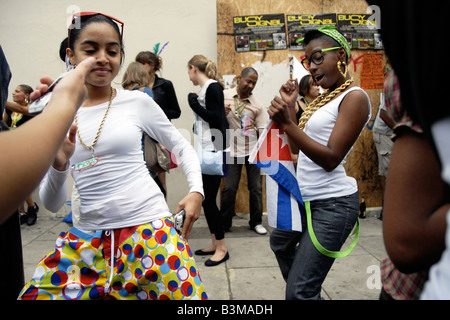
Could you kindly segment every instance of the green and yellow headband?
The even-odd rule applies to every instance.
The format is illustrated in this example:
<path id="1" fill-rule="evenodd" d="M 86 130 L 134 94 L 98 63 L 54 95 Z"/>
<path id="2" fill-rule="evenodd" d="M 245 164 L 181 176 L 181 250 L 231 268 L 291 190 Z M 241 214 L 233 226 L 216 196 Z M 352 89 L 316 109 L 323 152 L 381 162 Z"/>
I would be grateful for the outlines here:
<path id="1" fill-rule="evenodd" d="M 340 46 L 342 46 L 346 51 L 348 59 L 350 59 L 351 54 L 350 53 L 350 47 L 348 42 L 346 38 L 337 30 L 335 26 L 324 26 L 319 28 L 316 30 L 327 35 L 338 42 Z M 301 38 L 296 41 L 297 43 L 305 41 L 304 40 L 304 38 Z"/>

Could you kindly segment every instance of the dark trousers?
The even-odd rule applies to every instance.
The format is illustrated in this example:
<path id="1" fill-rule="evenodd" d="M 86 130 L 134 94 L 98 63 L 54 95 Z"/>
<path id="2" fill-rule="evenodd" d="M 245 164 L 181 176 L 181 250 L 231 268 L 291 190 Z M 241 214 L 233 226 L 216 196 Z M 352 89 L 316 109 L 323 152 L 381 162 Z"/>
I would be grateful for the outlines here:
<path id="1" fill-rule="evenodd" d="M 210 232 L 215 235 L 216 240 L 220 240 L 224 239 L 224 235 L 222 219 L 216 200 L 217 194 L 219 190 L 222 176 L 212 175 L 208 175 L 202 174 L 203 185 L 205 198 L 202 205 Z"/>
<path id="2" fill-rule="evenodd" d="M 249 224 L 252 229 L 257 225 L 262 223 L 262 177 L 259 169 L 256 165 L 248 163 L 248 156 L 244 158 L 246 159 L 233 157 L 229 158 L 234 162 L 230 164 L 230 175 L 225 180 L 225 184 L 221 196 L 221 212 L 225 229 L 229 229 L 232 225 L 232 219 L 235 213 L 235 208 L 236 196 L 239 185 L 243 164 L 246 168 L 250 202 L 250 219 Z"/>

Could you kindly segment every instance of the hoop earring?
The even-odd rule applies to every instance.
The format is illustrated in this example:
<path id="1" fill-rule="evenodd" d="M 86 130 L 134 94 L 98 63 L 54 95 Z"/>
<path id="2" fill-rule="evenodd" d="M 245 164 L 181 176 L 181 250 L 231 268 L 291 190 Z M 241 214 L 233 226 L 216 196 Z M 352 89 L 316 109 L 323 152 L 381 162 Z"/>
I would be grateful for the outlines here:
<path id="1" fill-rule="evenodd" d="M 348 71 L 348 70 L 347 66 L 345 62 L 338 61 L 337 65 L 338 67 L 338 69 L 342 76 L 346 79 Z M 341 67 L 342 64 L 344 67 L 344 72 L 342 72 Z"/>

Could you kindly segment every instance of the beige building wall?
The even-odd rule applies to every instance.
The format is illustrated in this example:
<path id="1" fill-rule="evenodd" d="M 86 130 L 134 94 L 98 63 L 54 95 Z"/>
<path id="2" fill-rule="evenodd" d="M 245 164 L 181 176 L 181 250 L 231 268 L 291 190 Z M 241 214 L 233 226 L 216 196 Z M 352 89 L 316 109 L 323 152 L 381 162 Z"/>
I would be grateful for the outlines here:
<path id="1" fill-rule="evenodd" d="M 18 0 L 12 1 L 0 0 L 0 43 L 4 51 L 13 75 L 9 88 L 9 100 L 12 100 L 12 92 L 18 84 L 28 84 L 35 88 L 42 75 L 48 74 L 56 77 L 65 70 L 65 64 L 59 59 L 59 49 L 61 41 L 67 36 L 67 27 L 70 22 L 72 13 L 80 11 L 93 11 L 108 14 L 124 22 L 125 60 L 121 71 L 112 86 L 120 87 L 122 76 L 128 64 L 133 61 L 138 51 L 151 50 L 158 41 L 162 45 L 170 41 L 162 53 L 163 65 L 161 76 L 173 82 L 182 112 L 180 118 L 172 122 L 193 144 L 192 127 L 194 120 L 193 114 L 187 102 L 188 93 L 200 89 L 192 85 L 187 74 L 187 62 L 193 55 L 201 53 L 217 62 L 217 39 L 216 0 L 168 0 L 164 1 L 146 0 L 125 1 L 121 0 L 57 0 Z M 186 180 L 181 169 L 177 168 L 171 171 L 167 176 L 169 208 L 174 211 L 178 202 L 188 191 Z M 33 196 L 35 201 L 40 205 L 36 191 Z"/>

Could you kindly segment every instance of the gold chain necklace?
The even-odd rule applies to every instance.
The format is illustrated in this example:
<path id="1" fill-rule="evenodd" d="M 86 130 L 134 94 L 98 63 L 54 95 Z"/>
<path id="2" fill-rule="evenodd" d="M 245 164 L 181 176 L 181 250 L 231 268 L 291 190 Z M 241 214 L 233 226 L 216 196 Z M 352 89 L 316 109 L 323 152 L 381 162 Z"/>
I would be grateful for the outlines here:
<path id="1" fill-rule="evenodd" d="M 99 160 L 99 158 L 95 156 L 94 151 L 94 146 L 96 145 L 104 123 L 110 108 L 113 99 L 115 95 L 115 90 L 111 87 L 110 99 L 106 110 L 95 137 L 91 145 L 87 145 L 82 139 L 80 133 L 78 124 L 77 113 L 75 116 L 75 123 L 77 126 L 77 136 L 81 144 L 92 153 L 92 158 L 72 165 L 72 170 L 79 171 L 93 166 L 97 164 Z"/>
<path id="2" fill-rule="evenodd" d="M 329 102 L 338 94 L 344 91 L 355 81 L 352 77 L 339 87 L 330 93 L 326 91 L 316 98 L 306 109 L 302 114 L 301 119 L 300 117 L 298 127 L 303 130 L 306 124 L 306 123 L 312 115 L 317 110 Z"/>

